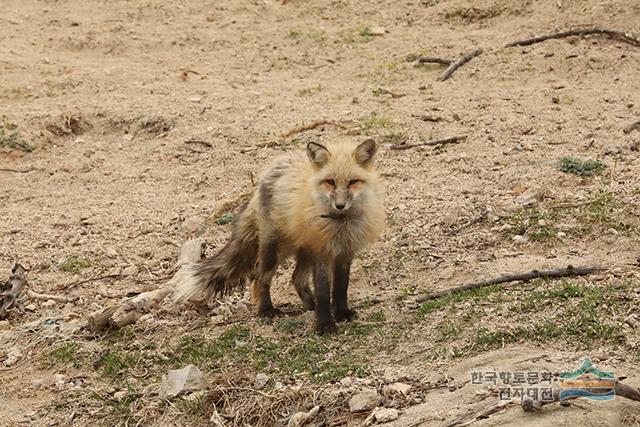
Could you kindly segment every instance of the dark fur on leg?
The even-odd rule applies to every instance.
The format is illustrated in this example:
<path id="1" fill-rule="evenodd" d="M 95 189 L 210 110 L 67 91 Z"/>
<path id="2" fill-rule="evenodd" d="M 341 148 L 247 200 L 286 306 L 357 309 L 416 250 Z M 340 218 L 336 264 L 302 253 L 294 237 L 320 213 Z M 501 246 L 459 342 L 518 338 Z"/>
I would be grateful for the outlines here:
<path id="1" fill-rule="evenodd" d="M 259 252 L 259 260 L 258 275 L 257 279 L 254 283 L 254 300 L 257 306 L 257 312 L 260 317 L 274 317 L 282 313 L 273 306 L 270 293 L 270 287 L 272 278 L 276 270 L 278 263 L 278 252 L 277 239 L 269 240 L 265 243 L 260 245 Z"/>
<path id="2" fill-rule="evenodd" d="M 315 311 L 316 311 L 317 333 L 321 335 L 336 333 L 337 329 L 331 313 L 330 292 L 330 279 L 327 265 L 321 262 L 316 262 L 314 269 L 314 277 L 316 304 Z"/>
<path id="3" fill-rule="evenodd" d="M 335 321 L 351 321 L 356 316 L 356 312 L 348 308 L 348 291 L 350 268 L 352 262 L 351 258 L 342 258 L 336 260 L 334 264 L 334 277 L 332 289 L 332 304 Z"/>
<path id="4" fill-rule="evenodd" d="M 309 283 L 313 269 L 313 263 L 311 255 L 303 250 L 300 250 L 296 256 L 296 265 L 293 274 L 293 284 L 306 309 L 309 311 L 315 310 L 315 298 L 310 288 Z"/>

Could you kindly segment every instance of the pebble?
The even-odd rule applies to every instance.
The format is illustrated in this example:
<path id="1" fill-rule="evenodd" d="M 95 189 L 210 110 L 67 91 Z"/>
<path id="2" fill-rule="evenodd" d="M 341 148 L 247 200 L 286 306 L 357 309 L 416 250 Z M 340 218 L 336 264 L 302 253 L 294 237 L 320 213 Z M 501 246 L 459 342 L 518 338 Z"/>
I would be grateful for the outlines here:
<path id="1" fill-rule="evenodd" d="M 169 371 L 163 378 L 160 388 L 159 394 L 164 397 L 174 397 L 181 394 L 201 390 L 206 386 L 202 372 L 195 366 L 190 364 L 181 369 Z"/>
<path id="2" fill-rule="evenodd" d="M 9 329 L 10 329 L 10 324 L 8 320 L 3 320 L 1 321 L 0 322 L 0 330 Z"/>
<path id="3" fill-rule="evenodd" d="M 384 391 L 389 394 L 398 393 L 403 395 L 406 396 L 408 395 L 412 387 L 410 384 L 403 383 L 399 382 L 397 382 L 392 384 L 384 386 Z"/>
<path id="4" fill-rule="evenodd" d="M 116 258 L 118 254 L 116 250 L 115 249 L 111 247 L 107 247 L 105 250 L 105 255 L 110 258 Z"/>
<path id="5" fill-rule="evenodd" d="M 376 407 L 381 403 L 381 399 L 378 395 L 376 391 L 371 390 L 369 391 L 364 391 L 356 394 L 349 399 L 349 409 L 351 413 L 368 411 Z"/>
<path id="6" fill-rule="evenodd" d="M 123 390 L 119 391 L 118 391 L 115 393 L 113 395 L 114 400 L 118 401 L 122 401 L 126 396 L 127 395 L 127 391 Z"/>
<path id="7" fill-rule="evenodd" d="M 269 376 L 263 373 L 258 373 L 255 379 L 254 384 L 257 389 L 261 389 L 265 387 L 269 380 Z"/>
<path id="8" fill-rule="evenodd" d="M 138 274 L 138 267 L 134 265 L 130 265 L 121 270 L 123 271 L 120 273 L 124 276 L 134 276 Z"/>
<path id="9" fill-rule="evenodd" d="M 384 27 L 378 26 L 376 26 L 371 28 L 369 33 L 372 35 L 377 36 L 383 36 L 386 34 L 386 30 Z"/>
<path id="10" fill-rule="evenodd" d="M 56 305 L 56 301 L 50 299 L 42 303 L 42 307 L 47 308 L 51 308 L 55 306 Z"/>
<path id="11" fill-rule="evenodd" d="M 521 235 L 517 235 L 513 236 L 512 240 L 517 243 L 526 243 L 527 239 L 525 236 Z"/>
<path id="12" fill-rule="evenodd" d="M 567 236 L 568 235 L 564 232 L 560 231 L 555 235 L 559 238 L 563 238 Z"/>

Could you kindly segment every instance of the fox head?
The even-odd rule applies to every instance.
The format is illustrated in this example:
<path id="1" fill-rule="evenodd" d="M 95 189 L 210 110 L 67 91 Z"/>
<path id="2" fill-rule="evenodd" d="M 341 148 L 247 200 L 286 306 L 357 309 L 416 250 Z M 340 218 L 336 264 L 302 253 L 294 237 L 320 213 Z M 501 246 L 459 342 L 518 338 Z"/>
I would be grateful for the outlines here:
<path id="1" fill-rule="evenodd" d="M 356 146 L 348 143 L 325 145 L 311 142 L 307 146 L 307 155 L 316 173 L 312 177 L 313 195 L 315 201 L 326 208 L 326 217 L 338 218 L 356 215 L 360 214 L 365 207 L 369 198 L 375 197 L 377 177 L 374 170 L 374 156 L 376 152 L 376 144 L 373 139 L 369 139 Z"/>

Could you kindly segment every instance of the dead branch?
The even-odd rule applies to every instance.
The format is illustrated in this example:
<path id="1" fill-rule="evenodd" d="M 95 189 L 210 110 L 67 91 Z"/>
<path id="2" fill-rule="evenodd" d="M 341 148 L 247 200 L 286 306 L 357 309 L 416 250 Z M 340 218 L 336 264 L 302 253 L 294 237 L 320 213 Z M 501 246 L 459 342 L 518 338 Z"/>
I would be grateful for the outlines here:
<path id="1" fill-rule="evenodd" d="M 445 427 L 463 427 L 472 424 L 481 419 L 487 418 L 491 415 L 496 413 L 504 409 L 513 403 L 510 401 L 500 401 L 498 402 L 489 404 L 489 405 L 482 408 L 478 412 L 473 411 L 455 419 L 446 424 Z"/>
<path id="2" fill-rule="evenodd" d="M 417 60 L 418 63 L 432 63 L 444 65 L 449 65 L 454 61 L 450 60 L 441 58 L 433 57 L 419 57 Z"/>
<path id="3" fill-rule="evenodd" d="M 89 330 L 95 334 L 109 328 L 119 329 L 127 325 L 134 323 L 144 314 L 149 312 L 152 308 L 156 306 L 174 291 L 174 283 L 171 281 L 160 288 L 142 293 L 122 303 L 102 309 L 92 313 L 87 316 Z M 200 238 L 186 241 L 182 246 L 178 258 L 177 267 L 200 260 L 202 255 L 204 243 Z"/>
<path id="4" fill-rule="evenodd" d="M 575 36 L 597 35 L 604 36 L 630 44 L 637 47 L 640 47 L 640 40 L 637 39 L 626 33 L 599 28 L 590 28 L 586 29 L 580 29 L 554 33 L 546 35 L 529 38 L 512 42 L 505 45 L 505 48 L 520 46 L 527 46 L 553 39 L 557 39 Z"/>
<path id="5" fill-rule="evenodd" d="M 455 136 L 449 138 L 438 140 L 430 141 L 422 143 L 416 144 L 400 144 L 392 145 L 389 149 L 396 150 L 404 150 L 413 148 L 417 147 L 428 146 L 433 146 L 449 144 L 455 144 L 463 141 L 467 139 L 467 136 Z"/>
<path id="6" fill-rule="evenodd" d="M 389 95 L 394 99 L 400 98 L 406 96 L 406 94 L 405 93 L 401 93 L 393 92 L 387 89 L 379 87 L 380 88 L 375 89 L 376 92 L 380 94 L 384 94 Z"/>
<path id="7" fill-rule="evenodd" d="M 7 281 L 0 287 L 0 319 L 5 319 L 7 312 L 15 303 L 27 281 L 26 278 L 26 269 L 18 263 L 15 263 L 11 271 L 11 275 Z"/>
<path id="8" fill-rule="evenodd" d="M 26 294 L 29 298 L 33 299 L 42 300 L 51 300 L 66 303 L 76 301 L 79 297 L 75 297 L 69 298 L 64 296 L 48 294 L 43 294 L 39 293 L 29 290 L 27 290 Z"/>
<path id="9" fill-rule="evenodd" d="M 61 290 L 66 289 L 70 287 L 77 286 L 83 284 L 106 279 L 115 278 L 122 278 L 127 277 L 119 274 L 109 274 L 81 280 L 59 285 L 55 289 Z"/>
<path id="10" fill-rule="evenodd" d="M 623 129 L 623 132 L 626 134 L 631 133 L 634 129 L 639 128 L 640 128 L 640 120 L 637 120 L 629 125 Z"/>
<path id="11" fill-rule="evenodd" d="M 205 146 L 209 148 L 212 148 L 213 146 L 212 144 L 206 141 L 201 140 L 189 139 L 190 140 L 185 140 L 184 143 L 189 144 L 197 144 Z"/>
<path id="12" fill-rule="evenodd" d="M 330 125 L 338 127 L 346 130 L 346 126 L 341 122 L 334 121 L 323 119 L 321 119 L 308 124 L 304 125 L 294 128 L 287 132 L 281 135 L 282 138 L 287 138 L 295 134 L 304 132 L 310 130 L 312 130 L 318 127 L 325 125 Z"/>
<path id="13" fill-rule="evenodd" d="M 209 216 L 208 220 L 212 218 L 219 218 L 223 214 L 227 212 L 232 211 L 238 208 L 248 200 L 252 194 L 252 190 L 249 190 L 232 197 L 226 199 L 222 201 L 212 214 Z"/>
<path id="14" fill-rule="evenodd" d="M 566 268 L 548 270 L 533 270 L 522 273 L 508 274 L 482 281 L 467 284 L 431 293 L 417 299 L 417 302 L 423 302 L 435 299 L 458 292 L 485 287 L 493 285 L 517 281 L 521 281 L 526 282 L 536 278 L 557 278 L 575 276 L 583 276 L 595 273 L 604 272 L 608 268 L 598 267 L 574 267 L 570 265 Z"/>
<path id="15" fill-rule="evenodd" d="M 559 389 L 553 389 L 553 400 L 535 400 L 528 398 L 523 399 L 521 404 L 522 408 L 525 412 L 531 412 L 540 410 L 545 405 L 561 401 L 560 398 L 560 393 Z M 640 401 L 640 389 L 623 383 L 618 378 L 615 381 L 614 393 L 616 397 L 621 397 L 636 401 Z M 588 388 L 584 390 L 594 393 L 602 393 L 603 389 L 590 389 Z M 574 396 L 561 400 L 563 401 L 576 399 L 580 396 Z"/>
<path id="16" fill-rule="evenodd" d="M 456 70 L 474 58 L 482 54 L 483 50 L 479 48 L 474 50 L 466 53 L 459 58 L 448 67 L 446 71 L 437 79 L 440 81 L 444 81 L 448 79 Z"/>
<path id="17" fill-rule="evenodd" d="M 14 169 L 10 168 L 0 168 L 0 171 L 4 172 L 21 173 L 27 173 L 36 170 L 35 168 L 30 168 L 23 170 Z"/>

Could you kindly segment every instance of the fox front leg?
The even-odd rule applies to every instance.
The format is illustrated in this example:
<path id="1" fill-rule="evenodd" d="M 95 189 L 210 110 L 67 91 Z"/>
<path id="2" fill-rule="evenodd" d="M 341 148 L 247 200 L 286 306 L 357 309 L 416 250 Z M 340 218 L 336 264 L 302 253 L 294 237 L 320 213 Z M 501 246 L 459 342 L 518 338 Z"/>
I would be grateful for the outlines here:
<path id="1" fill-rule="evenodd" d="M 318 334 L 323 335 L 337 332 L 337 329 L 331 313 L 330 282 L 329 269 L 325 263 L 318 261 L 314 267 L 314 281 L 316 304 L 315 302 L 316 320 L 316 329 Z"/>
<path id="2" fill-rule="evenodd" d="M 351 321 L 356 315 L 356 311 L 349 309 L 347 297 L 349 281 L 350 267 L 352 262 L 352 258 L 343 258 L 341 259 L 337 259 L 334 264 L 334 277 L 332 291 L 332 304 L 335 321 Z"/>

